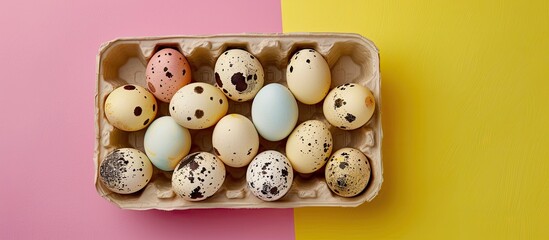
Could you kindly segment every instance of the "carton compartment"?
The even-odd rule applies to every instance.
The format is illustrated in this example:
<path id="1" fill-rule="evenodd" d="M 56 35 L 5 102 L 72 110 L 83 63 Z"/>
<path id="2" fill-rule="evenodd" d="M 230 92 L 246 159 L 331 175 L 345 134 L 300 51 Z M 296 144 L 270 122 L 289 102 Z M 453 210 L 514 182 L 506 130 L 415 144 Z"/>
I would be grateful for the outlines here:
<path id="1" fill-rule="evenodd" d="M 381 125 L 381 107 L 379 61 L 378 51 L 373 43 L 359 35 L 349 34 L 323 34 L 300 33 L 296 34 L 255 34 L 137 38 L 118 39 L 105 44 L 101 47 L 98 57 L 96 112 L 95 183 L 99 194 L 122 208 L 133 209 L 159 209 L 166 210 L 200 208 L 283 208 L 313 206 L 357 206 L 366 201 L 371 201 L 377 194 L 383 181 L 381 151 L 382 130 Z M 321 120 L 329 126 L 334 142 L 333 151 L 345 147 L 354 147 L 364 152 L 370 161 L 372 172 L 369 183 L 364 192 L 353 198 L 343 198 L 332 193 L 326 185 L 323 168 L 312 174 L 299 174 L 295 172 L 293 185 L 287 195 L 275 202 L 263 202 L 248 191 L 246 184 L 246 167 L 238 168 L 226 167 L 227 171 L 226 179 L 220 190 L 213 196 L 201 202 L 188 202 L 178 197 L 171 189 L 171 172 L 165 172 L 155 168 L 151 181 L 144 189 L 134 194 L 124 195 L 113 193 L 101 184 L 98 178 L 99 165 L 107 154 L 117 148 L 130 147 L 144 151 L 143 140 L 146 129 L 135 132 L 126 132 L 116 129 L 107 122 L 103 109 L 104 102 L 110 92 L 119 86 L 130 83 L 146 87 L 145 76 L 146 64 L 155 52 L 165 48 L 172 48 L 182 52 L 190 63 L 193 82 L 205 82 L 214 85 L 214 71 L 215 61 L 225 50 L 238 48 L 248 51 L 258 58 L 265 70 L 265 85 L 276 82 L 286 86 L 286 68 L 290 57 L 298 50 L 308 48 L 314 49 L 324 56 L 330 67 L 332 75 L 332 88 L 345 83 L 355 82 L 371 89 L 376 99 L 376 110 L 371 120 L 364 127 L 351 131 L 344 131 L 330 125 L 325 119 L 322 112 L 322 102 L 315 105 L 306 105 L 298 102 L 299 110 L 298 124 L 304 121 L 314 119 Z M 213 127 L 207 129 L 197 130 L 190 130 L 192 139 L 191 152 L 202 151 L 213 152 L 211 141 Z M 239 103 L 230 100 L 228 113 L 239 113 L 251 119 L 251 101 Z M 270 142 L 260 137 L 259 153 L 266 150 L 277 150 L 285 155 L 285 140 Z M 159 109 L 157 117 L 169 115 L 168 104 L 158 101 Z"/>

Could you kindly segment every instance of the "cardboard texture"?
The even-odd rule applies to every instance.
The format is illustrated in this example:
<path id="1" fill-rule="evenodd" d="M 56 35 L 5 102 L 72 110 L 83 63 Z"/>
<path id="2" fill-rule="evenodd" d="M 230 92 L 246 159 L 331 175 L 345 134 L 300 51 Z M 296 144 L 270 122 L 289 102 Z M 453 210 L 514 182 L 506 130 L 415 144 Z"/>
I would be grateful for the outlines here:
<path id="1" fill-rule="evenodd" d="M 127 38 L 116 39 L 101 46 L 97 59 L 97 85 L 95 101 L 95 121 L 96 139 L 94 156 L 95 178 L 95 186 L 100 195 L 124 209 L 144 210 L 148 209 L 175 210 L 206 208 L 290 208 L 312 206 L 332 206 L 353 207 L 375 198 L 381 187 L 383 181 L 381 108 L 381 89 L 378 50 L 372 42 L 360 35 L 340 33 L 293 33 L 289 34 L 244 34 L 201 36 L 182 36 Z M 165 172 L 155 168 L 151 181 L 144 189 L 133 194 L 125 195 L 110 192 L 98 179 L 100 163 L 108 153 L 118 148 L 131 147 L 144 151 L 143 140 L 146 129 L 135 132 L 124 132 L 113 127 L 107 120 L 104 113 L 104 103 L 109 93 L 119 86 L 130 83 L 145 86 L 145 70 L 148 60 L 158 50 L 167 47 L 174 48 L 182 52 L 191 65 L 193 82 L 206 82 L 214 85 L 214 67 L 216 59 L 227 49 L 237 48 L 247 50 L 259 59 L 265 71 L 265 85 L 276 82 L 286 86 L 285 73 L 289 58 L 299 49 L 312 48 L 322 54 L 330 66 L 332 77 L 331 89 L 345 83 L 355 82 L 371 89 L 376 99 L 376 110 L 371 120 L 361 128 L 350 131 L 344 131 L 330 125 L 325 119 L 322 112 L 322 102 L 315 105 L 305 105 L 298 102 L 299 108 L 298 124 L 311 119 L 321 120 L 329 126 L 334 142 L 333 151 L 345 147 L 354 147 L 364 152 L 370 161 L 372 172 L 369 183 L 363 193 L 351 198 L 340 197 L 329 191 L 324 178 L 324 168 L 307 175 L 296 173 L 292 187 L 286 196 L 275 202 L 265 202 L 252 195 L 247 188 L 245 179 L 246 167 L 238 168 L 227 167 L 227 174 L 224 184 L 215 195 L 203 201 L 197 202 L 186 201 L 176 195 L 171 189 L 171 172 Z M 192 139 L 191 152 L 202 151 L 213 152 L 211 141 L 213 127 L 201 130 L 190 130 Z M 250 118 L 252 101 L 241 103 L 230 101 L 228 113 L 238 113 Z M 276 150 L 284 153 L 285 141 L 270 142 L 260 138 L 259 152 L 267 150 Z M 159 109 L 157 117 L 169 115 L 168 104 L 158 101 Z"/>

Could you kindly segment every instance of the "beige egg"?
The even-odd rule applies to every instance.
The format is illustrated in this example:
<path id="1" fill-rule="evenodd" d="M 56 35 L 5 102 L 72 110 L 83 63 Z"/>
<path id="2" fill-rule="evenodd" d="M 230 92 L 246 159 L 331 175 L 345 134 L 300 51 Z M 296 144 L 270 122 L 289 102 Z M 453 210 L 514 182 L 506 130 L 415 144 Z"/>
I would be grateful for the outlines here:
<path id="1" fill-rule="evenodd" d="M 326 97 L 323 104 L 323 110 L 325 118 L 334 126 L 344 130 L 353 130 L 361 127 L 369 121 L 373 114 L 375 109 L 375 99 L 371 91 L 367 88 L 361 85 L 353 83 L 346 83 L 348 84 L 341 85 L 333 89 Z"/>
<path id="2" fill-rule="evenodd" d="M 286 70 L 286 76 L 288 87 L 297 100 L 305 104 L 315 104 L 323 100 L 329 90 L 331 83 L 331 72 L 328 64 L 321 54 L 312 49 L 303 49 L 298 51 L 291 57 Z"/>
<path id="3" fill-rule="evenodd" d="M 146 128 L 154 119 L 157 112 L 157 103 L 155 97 L 143 87 L 136 85 L 129 84 L 117 88 L 109 94 L 105 102 L 105 115 L 110 124 L 121 130 L 128 131 L 136 131 Z"/>
<path id="4" fill-rule="evenodd" d="M 242 167 L 248 165 L 256 155 L 259 147 L 259 136 L 252 122 L 244 116 L 237 114 L 231 114 L 222 118 L 215 126 L 212 137 L 212 144 L 216 155 L 227 165 L 233 167 Z"/>
<path id="5" fill-rule="evenodd" d="M 275 201 L 285 196 L 291 188 L 293 181 L 293 172 L 292 167 L 288 160 L 282 153 L 272 150 L 260 152 L 248 166 L 246 174 L 247 187 L 252 194 L 264 201 Z"/>
<path id="6" fill-rule="evenodd" d="M 369 182 L 371 171 L 370 165 L 367 157 L 359 150 L 351 148 L 343 148 L 334 153 L 326 165 L 325 172 L 325 176 L 328 187 L 336 194 L 343 197 L 352 197 L 361 193 L 365 188 Z"/>
<path id="7" fill-rule="evenodd" d="M 322 122 L 318 120 L 309 120 L 298 125 L 290 135 L 286 144 L 286 155 L 292 165 L 293 169 L 300 173 L 311 173 L 321 168 L 326 162 L 331 155 L 333 143 L 332 136 L 326 125 Z"/>
<path id="8" fill-rule="evenodd" d="M 202 129 L 210 127 L 216 124 L 228 111 L 228 102 L 224 94 L 215 87 L 206 83 L 198 82 L 189 84 L 178 90 L 172 99 L 169 107 L 170 115 L 174 118 L 177 123 L 186 128 L 191 129 Z"/>
<path id="9" fill-rule="evenodd" d="M 122 149 L 117 149 L 107 155 L 101 163 L 99 171 L 99 177 L 102 183 L 109 189 L 114 192 L 122 194 L 128 194 L 136 192 L 144 188 L 150 180 L 152 176 L 153 168 L 151 163 L 147 156 L 142 152 L 136 149 L 128 148 L 120 148 Z"/>
<path id="10" fill-rule="evenodd" d="M 216 86 L 229 98 L 234 101 L 241 102 L 247 101 L 253 99 L 254 97 L 262 87 L 264 83 L 264 70 L 259 60 L 250 53 L 244 50 L 238 49 L 230 49 L 220 55 L 216 62 L 214 71 L 216 83 Z"/>
<path id="11" fill-rule="evenodd" d="M 225 179 L 225 167 L 222 161 L 212 154 L 207 152 L 196 152 L 186 156 L 176 167 L 172 176 L 172 188 L 174 192 L 187 201 L 198 201 L 203 200 L 215 194 L 221 187 Z"/>

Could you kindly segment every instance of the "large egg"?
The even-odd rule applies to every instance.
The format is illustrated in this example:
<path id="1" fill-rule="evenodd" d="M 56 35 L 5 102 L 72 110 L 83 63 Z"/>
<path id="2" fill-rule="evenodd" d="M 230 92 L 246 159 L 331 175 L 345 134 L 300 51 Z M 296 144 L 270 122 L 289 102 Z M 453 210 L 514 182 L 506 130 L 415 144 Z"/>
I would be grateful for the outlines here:
<path id="1" fill-rule="evenodd" d="M 165 171 L 173 171 L 179 161 L 189 153 L 191 146 L 191 136 L 188 130 L 175 122 L 173 118 L 169 116 L 164 116 L 156 120 L 148 127 L 144 137 L 144 146 L 146 154 L 154 165 L 158 168 Z"/>
<path id="2" fill-rule="evenodd" d="M 140 86 L 131 84 L 128 84 L 117 88 L 109 94 L 105 102 L 105 115 L 110 124 L 121 130 L 128 131 L 138 131 L 148 126 L 155 118 L 157 111 L 157 103 L 153 95 L 144 88 Z"/>
<path id="3" fill-rule="evenodd" d="M 202 129 L 210 127 L 217 123 L 228 111 L 228 102 L 224 94 L 219 90 L 213 86 L 206 83 L 198 82 L 189 84 L 180 89 L 173 97 L 169 107 L 170 114 L 175 120 L 179 124 L 188 129 Z"/>
<path id="4" fill-rule="evenodd" d="M 326 97 L 323 104 L 323 111 L 326 118 L 332 125 L 344 130 L 351 130 L 359 128 L 368 122 L 374 113 L 375 107 L 375 100 L 371 91 L 367 88 L 361 85 L 353 83 L 346 83 L 348 84 L 341 85 L 333 89 Z"/>
<path id="5" fill-rule="evenodd" d="M 257 130 L 262 137 L 270 141 L 276 141 L 281 140 L 288 136 L 296 125 L 298 117 L 298 105 L 292 93 L 285 86 L 275 83 L 267 85 L 261 89 L 253 100 L 251 112 L 253 122 Z"/>
<path id="6" fill-rule="evenodd" d="M 264 201 L 274 201 L 280 199 L 288 192 L 292 185 L 293 179 L 293 170 L 287 158 L 281 153 L 273 150 L 270 150 L 259 153 L 250 164 L 247 169 L 246 177 L 247 185 L 252 194 Z"/>
<path id="7" fill-rule="evenodd" d="M 115 150 L 107 155 L 100 165 L 99 173 L 99 177 L 102 183 L 109 189 L 114 192 L 122 194 L 128 194 L 136 192 L 144 188 L 152 177 L 153 169 L 151 162 L 144 153 L 136 149 L 128 148 L 121 148 Z"/>
<path id="8" fill-rule="evenodd" d="M 213 154 L 205 152 L 195 152 L 185 157 L 177 166 L 172 176 L 172 189 L 182 198 L 189 201 L 198 201 L 203 200 L 215 194 L 219 190 L 223 183 L 225 178 L 225 168 L 223 163 Z"/>
<path id="9" fill-rule="evenodd" d="M 298 51 L 291 57 L 286 70 L 286 76 L 288 87 L 291 91 L 297 100 L 305 104 L 315 104 L 323 100 L 330 88 L 331 82 L 331 74 L 329 66 L 321 54 L 312 49 L 303 49 Z"/>
<path id="10" fill-rule="evenodd" d="M 231 114 L 222 118 L 215 126 L 212 137 L 212 144 L 216 155 L 227 165 L 233 167 L 242 167 L 248 165 L 257 153 L 259 145 L 259 137 L 253 124 L 247 117 L 237 114 Z"/>
<path id="11" fill-rule="evenodd" d="M 335 152 L 326 164 L 325 173 L 325 177 L 329 188 L 336 194 L 343 197 L 352 197 L 361 193 L 365 188 L 369 182 L 371 169 L 367 157 L 359 150 L 351 148 L 344 148 Z"/>
<path id="12" fill-rule="evenodd" d="M 191 82 L 191 71 L 189 63 L 183 55 L 178 51 L 170 48 L 166 48 L 159 51 L 154 54 L 149 61 L 146 70 L 146 79 L 148 88 L 160 101 L 169 102 L 175 93 L 182 87 Z"/>
<path id="13" fill-rule="evenodd" d="M 318 120 L 309 120 L 297 126 L 288 138 L 286 145 L 286 154 L 294 170 L 301 173 L 311 173 L 321 168 L 326 162 L 330 156 L 333 144 L 332 140 L 332 136 L 326 125 L 322 122 Z"/>
<path id="14" fill-rule="evenodd" d="M 232 49 L 226 51 L 220 55 L 216 62 L 214 72 L 215 72 L 216 86 L 229 98 L 235 101 L 242 102 L 252 99 L 262 87 L 264 83 L 264 71 L 261 64 L 258 59 L 248 52 L 240 49 Z"/>

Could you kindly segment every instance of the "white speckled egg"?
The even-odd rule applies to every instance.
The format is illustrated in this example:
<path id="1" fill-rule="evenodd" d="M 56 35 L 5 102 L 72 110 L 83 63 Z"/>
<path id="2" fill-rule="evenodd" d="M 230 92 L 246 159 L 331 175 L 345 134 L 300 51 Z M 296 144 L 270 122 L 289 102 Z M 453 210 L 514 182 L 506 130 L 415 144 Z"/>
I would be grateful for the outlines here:
<path id="1" fill-rule="evenodd" d="M 191 146 L 191 136 L 188 130 L 175 122 L 173 118 L 169 116 L 164 116 L 156 120 L 148 127 L 144 137 L 144 146 L 146 154 L 154 165 L 158 168 L 165 171 L 173 171 L 181 159 L 189 153 Z"/>
<path id="2" fill-rule="evenodd" d="M 303 49 L 298 51 L 291 57 L 287 67 L 286 76 L 288 87 L 291 91 L 297 100 L 305 104 L 316 104 L 323 100 L 330 88 L 331 82 L 331 72 L 328 64 L 321 54 L 312 49 Z"/>
<path id="3" fill-rule="evenodd" d="M 107 155 L 100 165 L 100 180 L 107 188 L 114 192 L 122 194 L 128 194 L 136 192 L 144 188 L 152 177 L 153 169 L 151 162 L 144 153 L 136 149 L 130 148 L 121 148 L 115 150 Z"/>
<path id="4" fill-rule="evenodd" d="M 125 131 L 138 131 L 148 126 L 155 118 L 157 111 L 157 102 L 153 95 L 144 88 L 137 85 L 128 84 L 117 88 L 109 94 L 105 102 L 105 115 L 110 124 L 119 129 Z"/>
<path id="5" fill-rule="evenodd" d="M 225 179 L 225 167 L 222 161 L 218 159 L 215 155 L 205 152 L 195 152 L 185 157 L 177 166 L 172 176 L 172 188 L 174 192 L 184 199 L 190 201 L 198 201 L 203 200 L 215 194 L 221 187 Z"/>
<path id="6" fill-rule="evenodd" d="M 190 66 L 185 57 L 178 51 L 174 49 L 166 48 L 155 53 L 148 62 L 146 70 L 146 80 L 148 89 L 161 101 L 169 103 L 175 93 L 183 86 L 191 82 L 191 71 Z"/>
<path id="7" fill-rule="evenodd" d="M 261 64 L 258 59 L 248 52 L 240 49 L 230 49 L 221 54 L 216 62 L 214 71 L 215 71 L 216 86 L 229 98 L 235 101 L 242 102 L 250 100 L 255 96 L 262 87 L 264 83 L 264 71 Z"/>
<path id="8" fill-rule="evenodd" d="M 288 192 L 292 185 L 293 179 L 293 171 L 291 165 L 285 156 L 282 153 L 272 150 L 262 152 L 255 157 L 248 167 L 246 175 L 247 185 L 252 194 L 264 201 L 274 201 L 280 199 Z"/>
<path id="9" fill-rule="evenodd" d="M 244 116 L 237 114 L 229 114 L 221 119 L 215 126 L 212 137 L 212 144 L 216 155 L 227 165 L 233 167 L 242 167 L 247 165 L 250 163 L 257 153 L 259 145 L 259 137 L 252 122 Z"/>
<path id="10" fill-rule="evenodd" d="M 374 113 L 375 107 L 375 100 L 371 91 L 364 86 L 353 83 L 346 83 L 348 84 L 341 85 L 333 89 L 326 97 L 323 104 L 323 111 L 326 118 L 332 125 L 344 130 L 351 130 L 359 128 L 368 122 Z"/>
<path id="11" fill-rule="evenodd" d="M 259 134 L 264 138 L 270 141 L 278 141 L 283 139 L 289 135 L 297 123 L 298 115 L 298 105 L 292 93 L 285 86 L 275 83 L 267 85 L 261 89 L 253 101 L 251 110 L 252 120 Z"/>
<path id="12" fill-rule="evenodd" d="M 223 93 L 213 86 L 206 83 L 198 82 L 186 85 L 177 92 L 172 99 L 169 107 L 170 115 L 174 118 L 177 123 L 186 128 L 191 129 L 202 129 L 210 127 L 216 124 L 228 111 L 228 101 Z"/>
<path id="13" fill-rule="evenodd" d="M 288 138 L 286 145 L 286 154 L 294 170 L 300 173 L 311 173 L 321 168 L 326 162 L 330 156 L 333 144 L 332 140 L 332 136 L 326 125 L 322 122 L 317 120 L 309 120 L 298 125 L 290 135 Z"/>
<path id="14" fill-rule="evenodd" d="M 367 157 L 359 150 L 351 148 L 344 148 L 335 152 L 326 164 L 325 173 L 326 182 L 331 190 L 338 195 L 344 197 L 352 197 L 361 193 L 365 188 L 369 182 L 371 169 Z"/>

